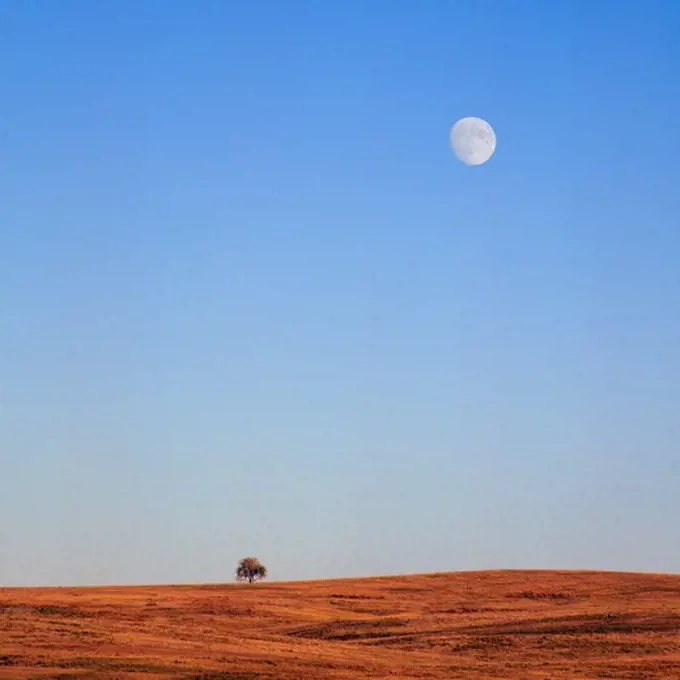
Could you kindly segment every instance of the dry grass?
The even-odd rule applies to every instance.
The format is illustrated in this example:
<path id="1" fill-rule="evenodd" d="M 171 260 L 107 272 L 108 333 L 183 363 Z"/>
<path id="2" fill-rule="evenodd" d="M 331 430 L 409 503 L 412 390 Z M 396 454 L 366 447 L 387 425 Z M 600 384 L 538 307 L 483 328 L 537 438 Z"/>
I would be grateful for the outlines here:
<path id="1" fill-rule="evenodd" d="M 589 572 L 495 571 L 327 581 L 231 585 L 0 589 L 0 678 L 122 679 L 133 678 L 175 678 L 183 680 L 344 679 L 374 678 L 559 679 L 680 679 L 680 576 Z"/>

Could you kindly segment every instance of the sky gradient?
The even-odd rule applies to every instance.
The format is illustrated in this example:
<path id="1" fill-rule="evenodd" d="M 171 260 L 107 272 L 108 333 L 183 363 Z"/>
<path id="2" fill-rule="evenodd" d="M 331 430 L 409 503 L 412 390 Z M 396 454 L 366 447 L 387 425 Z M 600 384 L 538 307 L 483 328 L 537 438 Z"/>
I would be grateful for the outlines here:
<path id="1" fill-rule="evenodd" d="M 680 130 L 680 3 L 657 1 L 524 0 L 166 1 L 5 0 L 0 12 L 0 586 L 230 581 L 239 558 L 256 554 L 276 580 L 494 568 L 566 568 L 680 572 Z M 458 162 L 447 145 L 450 125 L 465 115 L 485 118 L 497 131 L 497 152 L 486 165 L 470 168 Z"/>

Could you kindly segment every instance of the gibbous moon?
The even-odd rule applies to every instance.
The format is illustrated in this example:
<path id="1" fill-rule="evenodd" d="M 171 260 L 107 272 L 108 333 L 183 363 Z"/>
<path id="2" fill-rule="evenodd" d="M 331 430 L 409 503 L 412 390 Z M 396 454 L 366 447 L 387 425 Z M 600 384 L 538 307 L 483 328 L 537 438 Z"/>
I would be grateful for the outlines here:
<path id="1" fill-rule="evenodd" d="M 450 144 L 453 151 L 459 160 L 467 165 L 474 166 L 484 164 L 493 154 L 496 147 L 496 137 L 493 129 L 489 123 L 479 118 L 473 117 L 467 117 L 457 121 L 452 127 L 450 133 Z"/>

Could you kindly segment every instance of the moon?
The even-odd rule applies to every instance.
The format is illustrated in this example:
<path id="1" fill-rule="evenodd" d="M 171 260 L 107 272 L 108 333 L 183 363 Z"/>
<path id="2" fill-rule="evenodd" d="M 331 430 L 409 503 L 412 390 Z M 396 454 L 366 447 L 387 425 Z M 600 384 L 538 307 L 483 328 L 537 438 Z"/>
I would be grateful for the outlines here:
<path id="1" fill-rule="evenodd" d="M 487 162 L 494 152 L 496 147 L 496 138 L 494 130 L 489 123 L 482 119 L 475 117 L 467 117 L 457 121 L 450 130 L 450 144 L 454 153 L 460 161 L 469 166 L 476 166 Z"/>

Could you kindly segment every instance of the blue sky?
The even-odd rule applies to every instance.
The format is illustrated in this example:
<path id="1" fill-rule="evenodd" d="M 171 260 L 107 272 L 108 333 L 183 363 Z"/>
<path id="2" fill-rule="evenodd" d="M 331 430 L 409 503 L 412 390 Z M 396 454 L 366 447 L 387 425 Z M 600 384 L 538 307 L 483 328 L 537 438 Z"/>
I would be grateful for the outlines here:
<path id="1" fill-rule="evenodd" d="M 231 581 L 238 558 L 256 554 L 276 580 L 487 568 L 567 568 L 680 571 L 677 518 L 680 514 L 680 77 L 680 7 L 676 2 L 429 0 L 177 2 L 8 1 L 0 4 L 0 387 L 0 583 L 7 585 Z M 485 117 L 497 130 L 497 152 L 486 165 L 470 168 L 456 161 L 447 143 L 450 125 L 466 115 Z"/>

